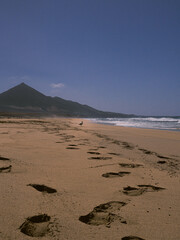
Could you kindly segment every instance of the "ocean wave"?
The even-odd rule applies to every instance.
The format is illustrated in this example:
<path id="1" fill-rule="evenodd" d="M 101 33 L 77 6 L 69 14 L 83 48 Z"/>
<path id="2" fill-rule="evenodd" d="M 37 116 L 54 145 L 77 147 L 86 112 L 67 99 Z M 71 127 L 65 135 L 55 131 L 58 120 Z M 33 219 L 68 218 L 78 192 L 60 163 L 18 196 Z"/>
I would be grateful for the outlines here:
<path id="1" fill-rule="evenodd" d="M 180 118 L 160 117 L 141 117 L 137 118 L 138 117 L 134 118 L 100 118 L 92 119 L 90 120 L 96 123 L 106 124 L 118 126 L 131 127 L 143 128 L 156 129 L 176 130 L 179 131 L 180 129 Z"/>
<path id="2" fill-rule="evenodd" d="M 131 119 L 139 121 L 145 121 L 160 122 L 176 122 L 180 121 L 180 120 L 179 120 L 175 118 L 168 118 L 164 117 L 160 118 L 150 117 L 146 117 L 148 118 L 131 118 Z"/>

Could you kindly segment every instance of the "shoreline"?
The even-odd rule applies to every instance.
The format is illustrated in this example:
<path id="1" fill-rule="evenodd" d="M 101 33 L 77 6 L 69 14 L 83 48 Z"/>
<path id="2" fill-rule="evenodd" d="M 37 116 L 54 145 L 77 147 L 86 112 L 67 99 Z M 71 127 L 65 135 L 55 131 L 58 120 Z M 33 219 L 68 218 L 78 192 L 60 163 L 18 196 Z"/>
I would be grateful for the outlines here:
<path id="1" fill-rule="evenodd" d="M 45 217 L 47 222 L 30 224 L 34 229 L 34 239 L 42 239 L 36 236 L 41 232 L 43 240 L 69 239 L 73 240 L 110 239 L 118 240 L 128 236 L 135 236 L 147 240 L 172 240 L 179 239 L 180 233 L 179 228 L 180 220 L 179 215 L 180 207 L 179 203 L 180 195 L 179 183 L 180 177 L 180 136 L 179 132 L 123 127 L 92 123 L 85 119 L 59 118 L 44 118 L 40 119 L 1 119 L 0 128 L 0 157 L 10 160 L 0 160 L 0 197 L 0 203 L 3 207 L 1 211 L 0 228 L 0 238 L 4 240 L 12 239 L 17 240 L 26 240 L 31 239 L 18 228 L 29 218 L 40 214 L 41 220 Z M 57 192 L 50 194 L 44 186 L 51 188 Z M 84 123 L 83 127 L 79 125 L 82 119 Z M 11 165 L 9 169 L 2 169 Z M 29 226 L 27 222 L 22 226 Z"/>
<path id="2" fill-rule="evenodd" d="M 175 130 L 174 128 L 174 130 L 170 129 L 165 129 L 153 128 L 149 128 L 137 127 L 123 126 L 119 126 L 112 124 L 105 123 L 101 123 L 91 122 L 95 124 L 100 124 L 105 125 L 119 127 L 130 128 L 134 128 L 148 130 L 148 129 L 151 130 L 156 130 L 167 131 L 180 132 L 180 129 Z M 90 119 L 89 121 L 91 121 Z"/>
<path id="3" fill-rule="evenodd" d="M 176 124 L 176 125 L 180 123 L 180 117 L 138 117 L 134 118 L 116 118 L 112 119 L 104 118 L 91 118 L 93 119 L 85 118 L 88 120 L 92 122 L 92 123 L 108 125 L 115 126 L 127 127 L 134 128 L 151 129 L 172 131 L 180 131 L 180 125 L 178 126 L 173 125 L 172 122 L 173 123 Z M 161 124 L 158 126 L 153 126 L 153 124 L 158 124 L 156 123 Z M 163 126 L 163 125 L 164 123 L 169 124 L 166 126 Z M 136 120 L 133 122 L 129 122 L 129 120 Z M 137 122 L 137 120 L 141 120 L 141 122 Z M 168 126 L 170 123 L 172 124 L 171 126 Z"/>

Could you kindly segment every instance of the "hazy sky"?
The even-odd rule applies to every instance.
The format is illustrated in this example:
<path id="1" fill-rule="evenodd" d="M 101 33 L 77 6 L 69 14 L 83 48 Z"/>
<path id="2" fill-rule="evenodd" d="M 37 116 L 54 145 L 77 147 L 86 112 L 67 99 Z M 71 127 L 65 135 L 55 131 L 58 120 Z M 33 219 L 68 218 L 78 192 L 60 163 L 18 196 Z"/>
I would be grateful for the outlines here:
<path id="1" fill-rule="evenodd" d="M 27 84 L 47 95 L 56 96 L 86 104 L 101 110 L 150 115 L 180 115 L 180 0 L 174 0 L 0 0 L 0 93 L 22 82 Z"/>

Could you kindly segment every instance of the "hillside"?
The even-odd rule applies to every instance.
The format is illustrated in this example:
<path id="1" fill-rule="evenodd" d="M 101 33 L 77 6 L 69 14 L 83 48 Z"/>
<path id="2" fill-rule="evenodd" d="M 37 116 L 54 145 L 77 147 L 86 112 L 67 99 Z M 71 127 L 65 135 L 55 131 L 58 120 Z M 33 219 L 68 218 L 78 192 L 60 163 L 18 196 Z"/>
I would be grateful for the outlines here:
<path id="1" fill-rule="evenodd" d="M 89 106 L 85 105 L 75 102 L 63 99 L 59 97 L 52 97 L 46 96 L 38 91 L 27 85 L 24 83 L 22 83 L 0 94 L 0 112 L 17 113 L 34 113 L 47 116 L 54 115 L 60 116 L 79 117 L 129 117 L 130 115 L 123 114 L 119 113 L 107 112 L 100 111 Z"/>

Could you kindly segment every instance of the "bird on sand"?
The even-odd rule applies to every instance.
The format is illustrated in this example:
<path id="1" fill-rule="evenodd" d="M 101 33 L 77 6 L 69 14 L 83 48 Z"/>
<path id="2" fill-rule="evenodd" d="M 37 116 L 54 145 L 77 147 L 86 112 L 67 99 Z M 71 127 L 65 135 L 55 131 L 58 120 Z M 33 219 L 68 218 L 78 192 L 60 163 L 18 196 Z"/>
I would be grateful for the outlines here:
<path id="1" fill-rule="evenodd" d="M 83 125 L 83 121 L 82 121 L 78 124 L 82 126 Z"/>

